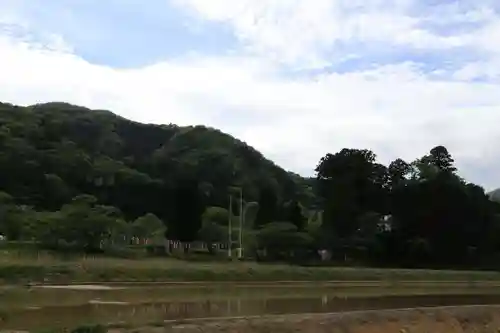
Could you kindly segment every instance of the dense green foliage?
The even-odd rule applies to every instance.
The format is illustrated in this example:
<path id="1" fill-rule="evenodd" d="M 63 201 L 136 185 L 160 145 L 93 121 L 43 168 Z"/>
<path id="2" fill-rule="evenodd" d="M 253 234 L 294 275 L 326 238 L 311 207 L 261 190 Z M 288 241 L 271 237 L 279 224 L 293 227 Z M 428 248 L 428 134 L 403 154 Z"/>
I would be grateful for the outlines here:
<path id="1" fill-rule="evenodd" d="M 87 252 L 125 248 L 138 244 L 162 243 L 165 238 L 183 243 L 186 253 L 191 243 L 198 241 L 205 243 L 209 253 L 215 255 L 222 248 L 243 246 L 245 256 L 269 260 L 315 261 L 319 259 L 318 250 L 328 250 L 335 261 L 385 265 L 424 266 L 494 266 L 500 250 L 500 205 L 490 198 L 481 187 L 467 182 L 459 176 L 452 157 L 444 146 L 436 146 L 426 155 L 410 163 L 397 159 L 388 166 L 377 163 L 375 153 L 369 150 L 345 149 L 322 158 L 316 168 L 316 178 L 305 178 L 285 171 L 242 142 L 219 131 L 201 126 L 181 127 L 174 125 L 145 125 L 126 120 L 107 111 L 91 110 L 62 103 L 49 103 L 26 107 L 0 104 L 0 231 L 8 240 L 27 241 L 55 250 L 70 249 Z"/>
<path id="2" fill-rule="evenodd" d="M 376 163 L 374 152 L 367 150 L 344 149 L 336 154 L 329 154 L 322 159 L 316 169 L 319 183 L 319 193 L 324 200 L 324 222 L 322 227 L 328 243 L 335 253 L 381 263 L 395 263 L 407 265 L 461 266 L 494 265 L 500 249 L 500 205 L 492 201 L 480 186 L 467 182 L 458 176 L 453 159 L 445 147 L 437 146 L 426 155 L 409 164 L 398 158 L 387 167 Z"/>
<path id="3" fill-rule="evenodd" d="M 174 125 L 146 125 L 126 120 L 107 111 L 92 110 L 63 103 L 48 103 L 24 107 L 0 103 L 0 189 L 18 210 L 45 211 L 56 212 L 78 195 L 85 194 L 93 196 L 99 204 L 116 207 L 121 213 L 120 217 L 130 222 L 147 214 L 154 214 L 168 226 L 167 237 L 185 242 L 194 240 L 202 223 L 200 216 L 206 207 L 227 207 L 229 188 L 235 186 L 243 190 L 246 202 L 258 201 L 261 187 L 270 190 L 276 199 L 275 205 L 281 205 L 295 197 L 311 200 L 311 190 L 299 176 L 286 172 L 244 143 L 217 130 L 201 126 L 181 127 Z M 33 235 L 22 235 L 4 219 L 2 231 L 10 239 L 24 239 Z M 235 199 L 235 214 L 238 205 Z M 20 221 L 16 214 L 15 220 Z"/>

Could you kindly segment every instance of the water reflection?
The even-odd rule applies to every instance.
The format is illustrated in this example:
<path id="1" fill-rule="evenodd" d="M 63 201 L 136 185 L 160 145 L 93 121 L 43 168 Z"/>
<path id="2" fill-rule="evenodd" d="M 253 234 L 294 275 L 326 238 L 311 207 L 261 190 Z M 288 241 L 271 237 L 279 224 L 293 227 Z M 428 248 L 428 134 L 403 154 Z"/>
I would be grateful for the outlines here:
<path id="1" fill-rule="evenodd" d="M 384 309 L 426 306 L 460 305 L 475 304 L 500 304 L 500 295 L 446 295 L 366 297 L 362 298 L 335 297 L 326 295 L 316 297 L 296 298 L 229 299 L 213 301 L 208 299 L 198 301 L 131 304 L 87 304 L 78 306 L 64 307 L 56 306 L 12 311 L 3 314 L 3 321 L 0 321 L 0 329 L 34 329 L 64 327 L 72 327 L 83 324 L 98 323 L 124 323 L 137 325 L 175 319 L 235 316 L 248 316 L 270 314 L 304 313 L 323 312 L 336 312 L 356 310 Z"/>

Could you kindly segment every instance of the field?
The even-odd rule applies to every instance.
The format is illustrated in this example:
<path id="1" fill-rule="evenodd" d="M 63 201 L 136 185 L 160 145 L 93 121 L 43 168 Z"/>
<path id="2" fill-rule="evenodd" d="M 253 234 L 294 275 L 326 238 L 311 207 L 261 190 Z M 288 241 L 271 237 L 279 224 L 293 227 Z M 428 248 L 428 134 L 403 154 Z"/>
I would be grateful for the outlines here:
<path id="1" fill-rule="evenodd" d="M 280 321 L 284 322 L 284 327 L 303 327 L 303 318 L 330 318 L 318 314 L 363 312 L 377 309 L 381 310 L 447 306 L 485 304 L 500 304 L 500 291 L 499 287 L 483 286 L 471 287 L 449 282 L 444 285 L 432 285 L 403 287 L 351 286 L 323 283 L 276 284 L 270 283 L 257 286 L 245 283 L 218 286 L 206 282 L 203 286 L 160 284 L 152 284 L 108 286 L 104 285 L 64 286 L 36 286 L 29 288 L 21 286 L 0 286 L 0 330 L 17 330 L 40 331 L 77 328 L 86 325 L 102 325 L 109 328 L 134 329 L 188 325 L 202 325 L 219 321 L 221 325 L 245 324 L 244 318 L 255 327 L 254 323 L 264 327 Z"/>
<path id="2" fill-rule="evenodd" d="M 225 261 L 216 262 L 192 261 L 169 258 L 122 259 L 106 257 L 74 256 L 63 258 L 40 252 L 35 255 L 5 250 L 0 256 L 0 330 L 53 331 L 89 325 L 104 325 L 111 333 L 212 332 L 367 332 L 372 333 L 391 332 L 490 332 L 491 324 L 500 329 L 499 308 L 488 307 L 488 312 L 478 312 L 469 306 L 467 312 L 441 312 L 426 315 L 420 310 L 405 311 L 385 310 L 431 306 L 485 304 L 500 304 L 500 272 L 323 267 L 304 267 L 281 264 L 261 264 L 253 262 Z M 370 309 L 381 309 L 377 313 Z"/>
<path id="3" fill-rule="evenodd" d="M 486 281 L 500 281 L 500 272 L 431 270 L 389 269 L 330 267 L 305 267 L 282 264 L 262 264 L 251 262 L 196 262 L 167 258 L 155 258 L 127 259 L 96 257 L 75 257 L 61 258 L 46 254 L 28 255 L 5 252 L 0 254 L 0 280 L 3 284 L 14 283 L 73 283 L 96 282 L 202 282 L 274 281 L 340 281 L 351 282 L 368 281 L 394 283 L 405 281 L 461 281 L 471 283 Z"/>
<path id="4" fill-rule="evenodd" d="M 300 332 L 305 333 L 426 333 L 430 332 L 443 333 L 498 333 L 500 326 L 500 307 L 495 305 L 487 306 L 470 306 L 423 308 L 393 310 L 357 311 L 339 314 L 308 314 L 256 316 L 204 319 L 168 321 L 146 326 L 133 328 L 124 326 L 90 325 L 80 326 L 70 332 L 103 333 L 189 333 L 193 332 L 216 333 L 230 332 L 253 333 L 277 332 L 284 333 Z M 51 329 L 44 332 L 69 332 L 65 329 Z M 21 331 L 5 330 L 4 332 L 33 332 L 29 330 Z"/>

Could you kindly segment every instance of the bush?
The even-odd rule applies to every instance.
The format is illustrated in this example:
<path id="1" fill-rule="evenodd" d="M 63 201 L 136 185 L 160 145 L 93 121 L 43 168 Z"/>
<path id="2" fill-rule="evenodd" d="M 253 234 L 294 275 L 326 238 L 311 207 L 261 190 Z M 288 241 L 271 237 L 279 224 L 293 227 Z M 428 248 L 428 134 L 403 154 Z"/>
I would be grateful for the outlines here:
<path id="1" fill-rule="evenodd" d="M 103 256 L 104 255 L 117 258 L 128 259 L 137 259 L 146 257 L 146 251 L 143 250 L 145 249 L 133 249 L 125 247 L 111 246 L 110 247 L 106 247 L 103 252 Z"/>

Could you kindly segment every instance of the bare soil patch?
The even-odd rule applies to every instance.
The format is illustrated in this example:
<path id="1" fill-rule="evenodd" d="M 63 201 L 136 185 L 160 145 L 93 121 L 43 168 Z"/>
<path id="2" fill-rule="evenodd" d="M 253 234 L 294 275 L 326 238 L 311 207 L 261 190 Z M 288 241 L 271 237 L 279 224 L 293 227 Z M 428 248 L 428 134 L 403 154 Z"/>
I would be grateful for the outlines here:
<path id="1" fill-rule="evenodd" d="M 165 327 L 151 327 L 133 330 L 134 332 L 149 333 L 177 332 L 188 333 L 194 332 L 219 333 L 226 332 L 237 333 L 262 333 L 266 332 L 279 333 L 299 332 L 310 333 L 497 333 L 500 329 L 500 306 L 464 306 L 462 307 L 448 307 L 355 312 L 334 314 L 311 314 L 279 316 L 232 318 L 213 320 L 205 320 L 165 323 Z M 121 332 L 124 330 L 111 330 L 117 332 Z"/>

